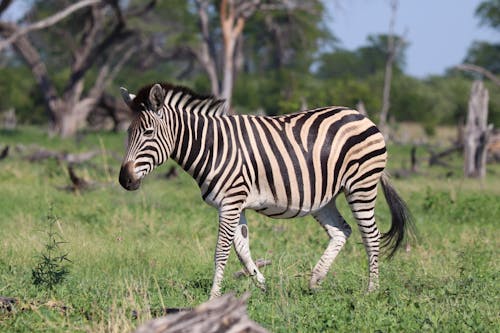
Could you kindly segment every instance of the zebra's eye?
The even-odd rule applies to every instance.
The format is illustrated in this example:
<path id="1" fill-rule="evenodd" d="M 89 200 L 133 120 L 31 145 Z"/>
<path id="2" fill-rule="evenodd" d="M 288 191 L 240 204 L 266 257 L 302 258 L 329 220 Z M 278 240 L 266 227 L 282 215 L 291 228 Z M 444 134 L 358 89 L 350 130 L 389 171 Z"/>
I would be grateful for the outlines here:
<path id="1" fill-rule="evenodd" d="M 152 129 L 146 129 L 143 134 L 144 136 L 148 137 L 152 137 L 154 133 L 154 130 Z"/>

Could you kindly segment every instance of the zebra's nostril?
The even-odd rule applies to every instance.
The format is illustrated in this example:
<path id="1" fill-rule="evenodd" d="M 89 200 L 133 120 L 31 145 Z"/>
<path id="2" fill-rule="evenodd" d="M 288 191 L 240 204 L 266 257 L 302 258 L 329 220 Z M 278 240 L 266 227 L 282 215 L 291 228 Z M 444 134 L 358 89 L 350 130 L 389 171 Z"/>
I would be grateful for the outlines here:
<path id="1" fill-rule="evenodd" d="M 119 182 L 123 188 L 130 191 L 138 189 L 140 185 L 140 180 L 135 178 L 134 169 L 134 163 L 130 161 L 121 166 L 119 177 Z"/>

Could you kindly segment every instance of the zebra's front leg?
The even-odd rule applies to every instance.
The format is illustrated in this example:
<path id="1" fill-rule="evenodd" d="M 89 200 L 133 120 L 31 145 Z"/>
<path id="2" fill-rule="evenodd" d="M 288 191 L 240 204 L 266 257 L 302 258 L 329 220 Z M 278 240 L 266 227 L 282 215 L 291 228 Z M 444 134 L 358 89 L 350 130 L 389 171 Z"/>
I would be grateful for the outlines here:
<path id="1" fill-rule="evenodd" d="M 249 234 L 247 222 L 243 211 L 240 216 L 240 220 L 238 225 L 236 231 L 234 239 L 234 247 L 240 261 L 250 275 L 253 279 L 256 284 L 261 290 L 266 291 L 265 279 L 252 259 L 250 250 L 249 245 Z"/>
<path id="2" fill-rule="evenodd" d="M 316 220 L 320 223 L 327 233 L 330 239 L 328 246 L 313 270 L 309 285 L 311 289 L 317 288 L 319 284 L 326 276 L 334 260 L 344 245 L 351 233 L 351 229 L 339 212 L 335 204 L 335 198 L 329 204 L 313 215 Z"/>
<path id="3" fill-rule="evenodd" d="M 240 208 L 231 208 L 222 206 L 219 210 L 219 221 L 218 234 L 215 255 L 215 269 L 212 288 L 211 287 L 210 298 L 211 299 L 221 296 L 221 286 L 225 268 L 228 258 L 231 246 L 233 243 L 234 235 L 238 224 L 241 211 Z"/>

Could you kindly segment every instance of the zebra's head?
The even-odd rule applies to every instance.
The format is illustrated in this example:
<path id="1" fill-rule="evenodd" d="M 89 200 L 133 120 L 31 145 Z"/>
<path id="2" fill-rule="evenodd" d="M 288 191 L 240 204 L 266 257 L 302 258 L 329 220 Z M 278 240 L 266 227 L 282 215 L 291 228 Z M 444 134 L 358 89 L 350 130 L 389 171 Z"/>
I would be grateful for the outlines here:
<path id="1" fill-rule="evenodd" d="M 170 154 L 172 145 L 166 118 L 166 110 L 164 102 L 165 98 L 165 90 L 159 83 L 142 88 L 137 95 L 129 94 L 125 88 L 120 89 L 123 98 L 125 102 L 132 110 L 134 114 L 134 118 L 129 126 L 126 147 L 126 153 L 121 168 L 119 176 L 119 181 L 123 188 L 130 191 L 137 190 L 140 186 L 142 179 L 156 167 L 166 161 Z"/>

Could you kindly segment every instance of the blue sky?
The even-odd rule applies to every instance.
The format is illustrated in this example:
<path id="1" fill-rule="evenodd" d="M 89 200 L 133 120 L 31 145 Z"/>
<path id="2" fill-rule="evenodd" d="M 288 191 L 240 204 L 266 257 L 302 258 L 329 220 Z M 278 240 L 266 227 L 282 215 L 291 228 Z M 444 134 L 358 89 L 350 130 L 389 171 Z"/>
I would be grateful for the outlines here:
<path id="1" fill-rule="evenodd" d="M 500 34 L 492 29 L 479 26 L 479 21 L 474 15 L 475 9 L 481 1 L 477 0 L 400 0 L 396 21 L 395 33 L 404 34 L 410 44 L 407 51 L 406 66 L 406 73 L 419 77 L 435 74 L 443 74 L 445 69 L 462 62 L 470 45 L 473 40 L 483 40 L 493 42 L 500 42 Z M 342 47 L 352 50 L 365 44 L 368 34 L 387 33 L 391 14 L 389 0 L 325 0 L 332 21 L 330 27 L 341 43 Z"/>

